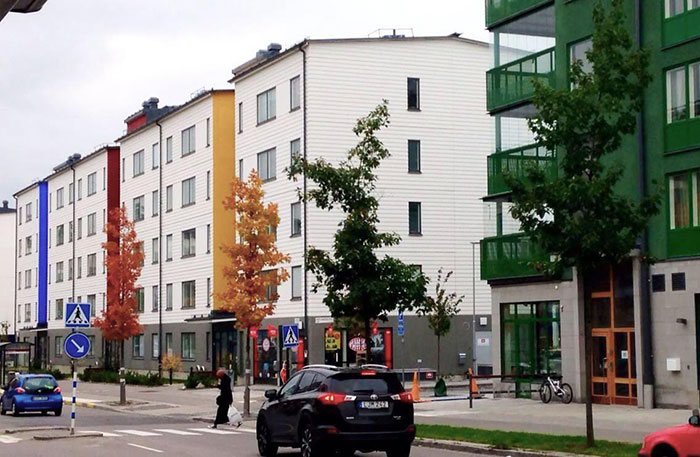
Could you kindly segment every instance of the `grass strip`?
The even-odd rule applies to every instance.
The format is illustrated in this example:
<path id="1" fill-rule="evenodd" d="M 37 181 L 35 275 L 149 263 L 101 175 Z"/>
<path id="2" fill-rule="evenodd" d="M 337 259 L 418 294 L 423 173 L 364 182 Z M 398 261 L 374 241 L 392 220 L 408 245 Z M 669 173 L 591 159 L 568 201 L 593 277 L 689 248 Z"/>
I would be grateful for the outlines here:
<path id="1" fill-rule="evenodd" d="M 458 427 L 443 425 L 432 425 L 422 424 L 417 427 L 417 437 L 422 438 L 461 441 L 488 445 L 500 449 L 519 449 L 541 451 L 550 451 L 607 457 L 636 457 L 641 445 L 626 443 L 600 440 L 596 441 L 595 447 L 587 448 L 585 436 L 552 435 L 546 434 L 519 432 L 486 430 L 467 427 Z"/>

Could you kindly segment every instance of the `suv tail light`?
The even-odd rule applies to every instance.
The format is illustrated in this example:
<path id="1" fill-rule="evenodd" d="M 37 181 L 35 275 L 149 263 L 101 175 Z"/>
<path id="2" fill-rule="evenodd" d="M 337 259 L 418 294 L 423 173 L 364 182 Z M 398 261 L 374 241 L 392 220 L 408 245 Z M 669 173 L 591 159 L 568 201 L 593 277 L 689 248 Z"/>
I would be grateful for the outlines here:
<path id="1" fill-rule="evenodd" d="M 24 388 L 19 387 L 15 390 L 16 395 L 17 394 L 23 394 L 27 392 L 23 389 Z"/>
<path id="2" fill-rule="evenodd" d="M 54 389 L 54 393 L 61 393 L 61 388 L 62 387 L 58 386 Z"/>
<path id="3" fill-rule="evenodd" d="M 401 392 L 403 393 L 392 395 L 391 398 L 393 400 L 408 403 L 413 403 L 412 393 L 408 392 Z"/>
<path id="4" fill-rule="evenodd" d="M 347 402 L 354 401 L 356 398 L 356 396 L 348 395 L 337 393 L 324 393 L 317 397 L 318 401 L 325 405 L 338 405 L 342 403 Z"/>

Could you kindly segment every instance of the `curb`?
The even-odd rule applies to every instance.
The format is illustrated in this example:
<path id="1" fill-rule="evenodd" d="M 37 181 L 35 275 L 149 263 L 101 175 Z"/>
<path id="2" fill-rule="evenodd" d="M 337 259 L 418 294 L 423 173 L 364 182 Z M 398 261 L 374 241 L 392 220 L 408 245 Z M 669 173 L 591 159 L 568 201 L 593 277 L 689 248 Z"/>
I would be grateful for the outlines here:
<path id="1" fill-rule="evenodd" d="M 28 427 L 11 429 L 7 429 L 3 432 L 6 434 L 12 434 L 28 432 L 44 431 L 61 430 L 70 430 L 70 427 L 60 426 L 38 426 L 36 427 Z"/>
<path id="2" fill-rule="evenodd" d="M 414 446 L 431 448 L 469 453 L 476 453 L 484 455 L 490 455 L 506 457 L 586 457 L 579 454 L 573 454 L 548 451 L 531 451 L 519 449 L 500 449 L 494 448 L 488 445 L 456 441 L 430 439 L 424 438 L 416 438 L 413 443 Z"/>
<path id="3" fill-rule="evenodd" d="M 48 441 L 64 439 L 92 438 L 97 437 L 103 437 L 103 433 L 80 433 L 82 434 L 71 435 L 47 436 L 41 435 L 37 435 L 32 438 L 35 440 L 44 441 Z"/>

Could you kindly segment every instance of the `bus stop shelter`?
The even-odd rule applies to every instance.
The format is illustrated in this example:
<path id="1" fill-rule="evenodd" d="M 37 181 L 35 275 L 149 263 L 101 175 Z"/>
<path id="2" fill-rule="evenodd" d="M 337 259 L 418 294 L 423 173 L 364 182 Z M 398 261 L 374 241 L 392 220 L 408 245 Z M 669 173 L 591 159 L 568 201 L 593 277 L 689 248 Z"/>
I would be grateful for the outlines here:
<path id="1" fill-rule="evenodd" d="M 0 342 L 0 386 L 4 386 L 8 384 L 16 372 L 28 372 L 31 362 L 31 358 L 33 350 L 33 344 L 28 342 Z"/>

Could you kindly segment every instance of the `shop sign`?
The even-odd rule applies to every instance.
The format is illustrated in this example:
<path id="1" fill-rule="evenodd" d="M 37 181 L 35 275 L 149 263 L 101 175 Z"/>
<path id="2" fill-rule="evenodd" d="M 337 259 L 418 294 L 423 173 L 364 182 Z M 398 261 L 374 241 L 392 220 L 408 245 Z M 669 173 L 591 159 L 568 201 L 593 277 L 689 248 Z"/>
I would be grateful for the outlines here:
<path id="1" fill-rule="evenodd" d="M 341 331 L 333 331 L 331 332 L 327 332 L 325 336 L 325 351 L 337 351 L 341 349 Z"/>
<path id="2" fill-rule="evenodd" d="M 278 333 L 278 332 L 277 328 L 271 325 L 267 327 L 268 335 L 271 338 L 276 338 Z"/>
<path id="3" fill-rule="evenodd" d="M 264 352 L 268 352 L 270 350 L 270 346 L 271 346 L 269 338 L 265 338 L 262 343 L 262 348 Z"/>
<path id="4" fill-rule="evenodd" d="M 355 352 L 365 352 L 367 348 L 365 339 L 361 337 L 356 337 L 354 338 L 353 338 L 349 341 L 348 345 L 351 350 Z"/>

